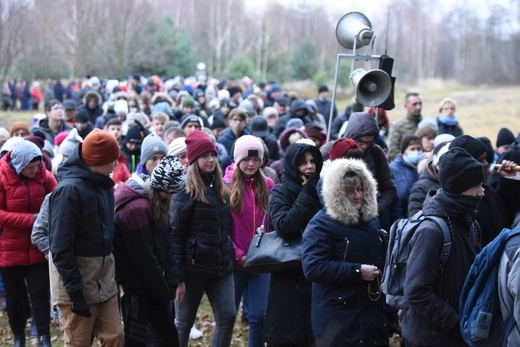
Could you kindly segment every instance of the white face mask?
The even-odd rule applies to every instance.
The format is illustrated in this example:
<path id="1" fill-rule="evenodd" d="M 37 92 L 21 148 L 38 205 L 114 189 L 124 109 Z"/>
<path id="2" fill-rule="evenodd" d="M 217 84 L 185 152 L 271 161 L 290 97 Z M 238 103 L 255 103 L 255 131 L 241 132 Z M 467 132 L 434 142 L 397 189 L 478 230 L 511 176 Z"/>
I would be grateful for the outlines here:
<path id="1" fill-rule="evenodd" d="M 414 165 L 417 165 L 423 157 L 422 154 L 424 153 L 421 151 L 409 151 L 407 155 L 403 156 L 404 160 Z"/>

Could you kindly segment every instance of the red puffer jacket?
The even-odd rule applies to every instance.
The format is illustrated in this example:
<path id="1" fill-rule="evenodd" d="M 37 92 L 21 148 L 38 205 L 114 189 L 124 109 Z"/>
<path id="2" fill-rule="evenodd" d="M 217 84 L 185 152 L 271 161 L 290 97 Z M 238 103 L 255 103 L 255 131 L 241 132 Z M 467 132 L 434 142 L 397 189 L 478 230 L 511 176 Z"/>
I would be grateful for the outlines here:
<path id="1" fill-rule="evenodd" d="M 3 229 L 0 238 L 0 267 L 23 266 L 46 262 L 44 255 L 31 241 L 31 234 L 34 221 L 34 214 L 38 213 L 45 196 L 56 188 L 57 183 L 51 172 L 46 170 L 43 162 L 35 176 L 31 179 L 21 179 L 10 165 L 10 151 L 0 161 L 0 228 Z"/>

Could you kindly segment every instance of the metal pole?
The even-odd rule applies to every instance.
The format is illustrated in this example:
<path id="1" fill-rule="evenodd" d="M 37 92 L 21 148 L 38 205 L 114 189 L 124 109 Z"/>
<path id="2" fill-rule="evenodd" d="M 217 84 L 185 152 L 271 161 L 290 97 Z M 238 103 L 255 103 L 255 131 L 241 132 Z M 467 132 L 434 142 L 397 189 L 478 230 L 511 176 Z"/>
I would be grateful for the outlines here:
<path id="1" fill-rule="evenodd" d="M 335 73 L 333 89 L 332 98 L 332 103 L 329 115 L 327 137 L 326 142 L 330 141 L 331 130 L 332 126 L 333 118 L 334 107 L 336 95 L 337 82 L 340 64 L 340 56 L 338 53 L 337 58 L 337 60 Z"/>

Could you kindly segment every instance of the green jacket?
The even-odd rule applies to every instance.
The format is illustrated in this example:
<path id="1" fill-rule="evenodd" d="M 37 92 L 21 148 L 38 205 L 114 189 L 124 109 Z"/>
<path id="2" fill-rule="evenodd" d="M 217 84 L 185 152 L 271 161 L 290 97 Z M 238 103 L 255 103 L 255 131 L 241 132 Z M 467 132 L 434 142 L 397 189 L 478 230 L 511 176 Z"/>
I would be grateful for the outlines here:
<path id="1" fill-rule="evenodd" d="M 389 162 L 393 161 L 400 153 L 401 145 L 402 138 L 406 135 L 414 135 L 418 128 L 418 123 L 422 120 L 422 116 L 418 118 L 406 116 L 394 122 L 390 132 L 389 141 Z"/>

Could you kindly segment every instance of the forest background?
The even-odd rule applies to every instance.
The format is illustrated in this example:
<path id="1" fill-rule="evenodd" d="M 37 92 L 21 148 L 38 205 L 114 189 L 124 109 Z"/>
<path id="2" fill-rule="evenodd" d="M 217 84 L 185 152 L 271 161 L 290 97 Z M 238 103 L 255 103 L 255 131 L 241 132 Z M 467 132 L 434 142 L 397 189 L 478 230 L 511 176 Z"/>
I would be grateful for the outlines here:
<path id="1" fill-rule="evenodd" d="M 30 80 L 65 78 L 70 79 L 92 75 L 121 79 L 126 74 L 138 73 L 168 77 L 193 75 L 197 62 L 205 62 L 209 76 L 235 78 L 249 76 L 257 81 L 274 79 L 281 83 L 293 80 L 329 81 L 333 79 L 337 53 L 348 53 L 338 43 L 335 36 L 335 26 L 343 14 L 353 11 L 362 11 L 369 16 L 376 35 L 374 54 L 386 53 L 396 59 L 393 74 L 401 84 L 414 85 L 423 80 L 432 79 L 452 80 L 462 85 L 515 85 L 520 77 L 520 2 L 511 0 L 470 0 L 460 1 L 396 0 L 362 1 L 217 0 L 1 0 L 0 5 L 0 82 L 13 78 Z M 340 78 L 341 85 L 349 85 L 348 78 Z M 348 76 L 348 61 L 342 70 Z"/>

